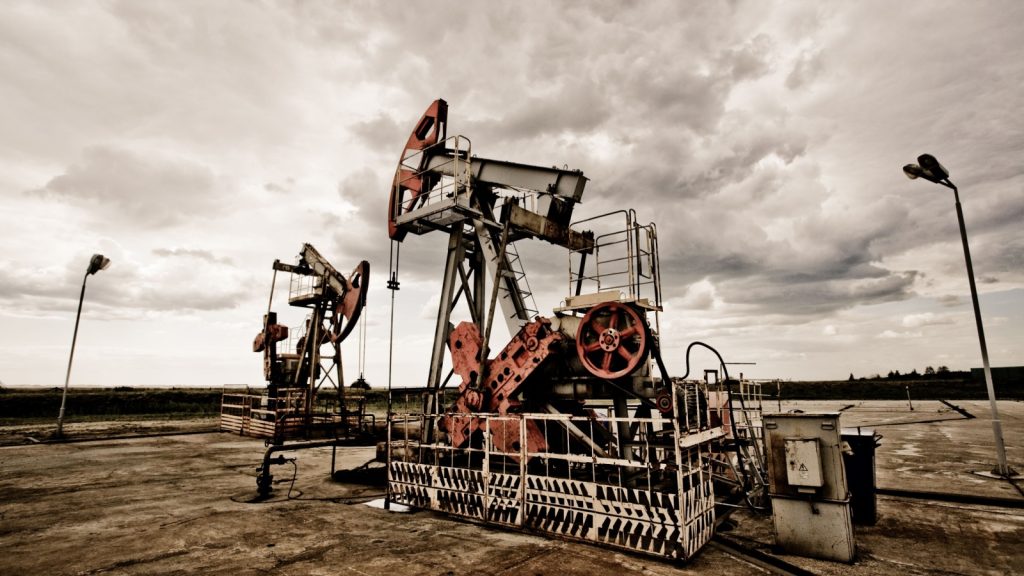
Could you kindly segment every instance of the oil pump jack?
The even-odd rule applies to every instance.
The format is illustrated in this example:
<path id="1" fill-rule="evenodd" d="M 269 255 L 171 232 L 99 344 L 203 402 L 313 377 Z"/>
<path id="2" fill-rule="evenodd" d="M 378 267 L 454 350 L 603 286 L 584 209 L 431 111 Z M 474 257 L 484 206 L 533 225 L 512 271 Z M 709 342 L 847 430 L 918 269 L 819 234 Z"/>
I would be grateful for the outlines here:
<path id="1" fill-rule="evenodd" d="M 264 375 L 268 383 L 266 393 L 258 397 L 244 395 L 231 401 L 241 404 L 229 410 L 227 393 L 224 411 L 239 413 L 227 420 L 229 426 L 240 426 L 243 434 L 266 437 L 267 448 L 257 472 L 256 485 L 260 499 L 269 497 L 273 489 L 272 466 L 295 461 L 295 457 L 286 458 L 281 452 L 326 447 L 336 448 L 341 445 L 362 442 L 374 432 L 374 416 L 366 413 L 363 398 L 358 394 L 346 394 L 343 378 L 341 344 L 355 327 L 365 305 L 369 278 L 369 263 L 361 261 L 347 278 L 340 272 L 309 243 L 302 245 L 296 264 L 287 264 L 274 260 L 270 299 L 262 330 L 253 341 L 253 351 L 263 353 Z M 272 310 L 274 290 L 278 272 L 290 273 L 289 305 L 309 310 L 298 336 L 291 340 L 289 327 L 277 323 L 277 314 Z M 332 383 L 337 396 L 322 395 L 323 384 Z M 226 414 L 222 413 L 221 426 L 225 430 Z M 304 442 L 285 443 L 300 437 Z M 331 476 L 335 473 L 332 456 Z M 285 351 L 277 350 L 280 343 Z"/>
<path id="2" fill-rule="evenodd" d="M 468 137 L 447 135 L 447 103 L 438 99 L 427 109 L 406 142 L 391 187 L 388 218 L 390 239 L 401 243 L 410 234 L 447 234 L 448 244 L 422 414 L 389 415 L 388 471 L 390 500 L 502 526 L 523 528 L 671 558 L 689 559 L 711 538 L 715 517 L 711 461 L 712 446 L 726 435 L 723 415 L 708 405 L 708 391 L 698 383 L 672 381 L 661 358 L 658 315 L 662 310 L 656 226 L 639 224 L 631 208 L 580 221 L 571 220 L 588 181 L 581 171 L 496 160 L 473 155 Z M 515 243 L 540 238 L 569 254 L 568 295 L 549 317 L 539 315 Z M 491 333 L 496 316 L 504 320 L 512 339 L 492 355 Z M 452 325 L 459 300 L 465 301 L 468 320 Z M 460 379 L 454 398 L 444 392 L 453 374 Z M 450 372 L 444 377 L 446 355 L 450 360 Z"/>
<path id="3" fill-rule="evenodd" d="M 303 244 L 295 265 L 274 261 L 270 300 L 261 331 L 253 341 L 253 351 L 263 353 L 263 364 L 267 387 L 264 395 L 225 394 L 220 428 L 268 439 L 269 443 L 279 446 L 289 439 L 345 436 L 361 430 L 373 416 L 365 414 L 360 397 L 345 394 L 340 346 L 356 325 L 365 304 L 369 271 L 369 262 L 361 261 L 347 278 L 340 272 L 310 244 Z M 272 310 L 274 290 L 278 272 L 289 273 L 289 305 L 307 310 L 307 315 L 297 334 L 278 322 L 278 314 Z M 328 382 L 334 394 L 324 394 L 322 389 Z"/>

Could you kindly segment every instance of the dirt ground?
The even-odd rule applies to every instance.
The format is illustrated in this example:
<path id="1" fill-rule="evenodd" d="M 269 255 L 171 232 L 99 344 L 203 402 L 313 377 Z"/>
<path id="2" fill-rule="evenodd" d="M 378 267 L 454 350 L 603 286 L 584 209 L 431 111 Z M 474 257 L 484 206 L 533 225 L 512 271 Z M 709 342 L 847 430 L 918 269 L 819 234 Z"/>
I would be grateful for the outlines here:
<path id="1" fill-rule="evenodd" d="M 381 486 L 339 483 L 330 479 L 331 449 L 296 451 L 297 469 L 288 464 L 275 467 L 275 496 L 268 501 L 255 502 L 255 470 L 264 453 L 263 441 L 222 433 L 197 433 L 55 444 L 25 444 L 0 448 L 0 574 L 282 574 L 489 574 L 493 575 L 582 574 L 759 574 L 763 570 L 713 544 L 686 566 L 581 544 L 485 527 L 430 512 L 395 513 L 363 505 L 381 494 Z M 1024 508 L 878 496 L 879 524 L 855 529 L 859 556 L 852 566 L 783 555 L 778 556 L 817 574 L 962 574 L 979 575 L 1024 573 Z M 972 474 L 993 466 L 992 433 L 984 402 L 956 403 L 979 418 L 968 419 L 936 402 L 915 404 L 914 412 L 897 402 L 835 402 L 781 406 L 785 410 L 843 410 L 843 426 L 872 425 L 884 436 L 877 457 L 879 487 L 1024 499 L 1013 484 Z M 729 538 L 771 554 L 773 540 L 771 519 L 740 511 Z M 1024 403 L 1002 402 L 1003 424 L 1011 465 L 1024 467 Z M 374 448 L 344 448 L 337 451 L 337 468 L 353 468 L 373 458 Z"/>

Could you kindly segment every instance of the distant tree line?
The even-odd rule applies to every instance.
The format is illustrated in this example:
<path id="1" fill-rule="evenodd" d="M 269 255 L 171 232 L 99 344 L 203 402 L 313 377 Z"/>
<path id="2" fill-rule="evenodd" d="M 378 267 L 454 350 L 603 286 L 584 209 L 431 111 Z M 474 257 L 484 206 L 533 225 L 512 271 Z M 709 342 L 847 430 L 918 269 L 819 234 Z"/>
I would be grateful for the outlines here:
<path id="1" fill-rule="evenodd" d="M 968 380 L 972 377 L 970 371 L 952 371 L 946 366 L 940 366 L 936 368 L 928 365 L 921 374 L 915 368 L 906 373 L 902 373 L 898 370 L 891 370 L 884 376 L 880 374 L 874 374 L 867 377 L 856 378 L 851 372 L 847 381 L 866 381 L 889 380 L 899 381 L 906 380 L 920 381 L 921 380 Z"/>
<path id="2" fill-rule="evenodd" d="M 145 388 L 117 387 L 113 389 L 75 389 L 68 395 L 66 413 L 69 419 L 86 416 L 126 416 L 147 414 L 204 416 L 219 415 L 222 390 L 205 388 L 149 389 Z M 56 387 L 44 389 L 15 389 L 7 388 L 2 391 L 3 399 L 0 403 L 0 425 L 5 419 L 22 418 L 53 418 L 59 412 L 63 389 Z"/>

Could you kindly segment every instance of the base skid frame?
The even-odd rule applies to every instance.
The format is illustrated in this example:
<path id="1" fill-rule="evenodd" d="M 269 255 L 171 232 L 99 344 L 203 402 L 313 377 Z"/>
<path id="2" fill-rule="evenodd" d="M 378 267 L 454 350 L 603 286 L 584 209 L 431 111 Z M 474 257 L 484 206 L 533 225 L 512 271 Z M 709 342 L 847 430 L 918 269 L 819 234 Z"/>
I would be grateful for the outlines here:
<path id="1" fill-rule="evenodd" d="M 510 456 L 492 444 L 488 434 L 476 448 L 457 449 L 443 443 L 422 444 L 415 439 L 392 439 L 388 481 L 392 501 L 497 526 L 530 531 L 680 561 L 690 560 L 712 537 L 715 523 L 714 492 L 708 461 L 710 441 L 680 446 L 680 426 L 671 418 L 605 417 L 540 414 L 505 415 L 473 414 L 484 421 L 483 430 L 515 426 L 525 436 L 528 425 L 536 424 L 552 441 L 545 451 Z M 394 431 L 410 429 L 416 424 L 429 426 L 440 416 L 404 415 L 393 418 Z M 635 433 L 625 448 L 616 449 L 615 431 L 631 428 Z M 579 450 L 580 442 L 559 441 L 559 436 L 596 439 L 585 444 L 586 450 Z"/>

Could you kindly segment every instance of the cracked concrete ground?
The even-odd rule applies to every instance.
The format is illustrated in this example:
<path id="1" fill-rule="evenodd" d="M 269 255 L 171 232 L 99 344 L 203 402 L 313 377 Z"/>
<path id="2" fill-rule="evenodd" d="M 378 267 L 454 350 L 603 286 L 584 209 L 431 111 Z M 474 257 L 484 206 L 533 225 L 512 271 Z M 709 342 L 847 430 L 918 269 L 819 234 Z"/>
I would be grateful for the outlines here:
<path id="1" fill-rule="evenodd" d="M 262 441 L 219 433 L 3 447 L 0 454 L 0 574 L 22 575 L 41 574 L 510 574 L 758 574 L 763 570 L 713 545 L 684 567 L 645 557 L 518 532 L 498 530 L 423 511 L 401 514 L 362 505 L 381 493 L 379 487 L 333 482 L 329 477 L 331 449 L 299 451 L 294 486 L 291 465 L 277 466 L 275 497 L 255 504 L 255 468 L 265 451 Z M 879 524 L 856 528 L 858 558 L 852 566 L 783 555 L 779 557 L 818 574 L 1024 574 L 1024 508 L 993 506 L 879 496 Z M 984 402 L 956 403 L 979 418 L 967 419 L 937 402 L 916 403 L 912 413 L 903 402 L 833 402 L 798 405 L 807 412 L 843 409 L 843 426 L 875 425 L 884 438 L 877 454 L 879 487 L 1024 499 L 1009 482 L 978 477 L 971 472 L 993 467 L 992 436 Z M 734 515 L 740 524 L 727 536 L 756 549 L 772 554 L 771 519 L 744 512 Z M 1012 465 L 1024 467 L 1024 403 L 1002 402 L 1003 426 Z M 374 448 L 347 448 L 338 450 L 338 468 L 352 468 L 372 459 Z M 797 406 L 783 403 L 783 411 Z"/>

